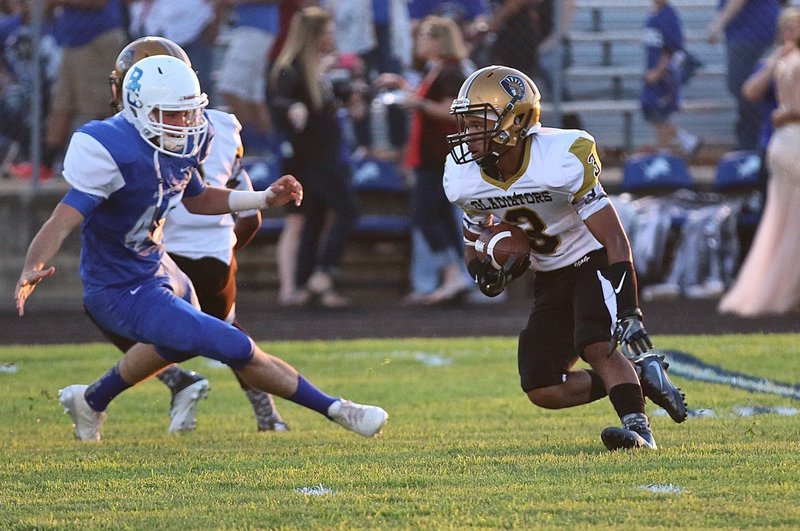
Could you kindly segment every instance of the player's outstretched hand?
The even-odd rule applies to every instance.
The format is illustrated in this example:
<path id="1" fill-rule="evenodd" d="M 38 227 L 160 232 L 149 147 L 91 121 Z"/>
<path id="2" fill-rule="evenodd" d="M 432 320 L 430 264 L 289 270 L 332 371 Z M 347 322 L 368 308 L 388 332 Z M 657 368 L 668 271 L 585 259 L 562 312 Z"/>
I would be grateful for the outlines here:
<path id="1" fill-rule="evenodd" d="M 631 359 L 642 355 L 654 347 L 643 324 L 641 311 L 637 308 L 636 310 L 623 315 L 619 315 L 612 340 L 612 351 L 618 343 L 625 357 Z"/>
<path id="2" fill-rule="evenodd" d="M 301 183 L 292 175 L 287 174 L 282 176 L 267 189 L 271 192 L 267 197 L 267 205 L 271 208 L 279 207 L 293 201 L 297 207 L 302 203 L 303 197 L 303 188 Z"/>
<path id="3" fill-rule="evenodd" d="M 25 302 L 37 286 L 39 282 L 51 276 L 55 273 L 55 267 L 51 267 L 41 270 L 23 271 L 17 283 L 15 290 L 15 299 L 17 311 L 19 316 L 23 316 Z"/>

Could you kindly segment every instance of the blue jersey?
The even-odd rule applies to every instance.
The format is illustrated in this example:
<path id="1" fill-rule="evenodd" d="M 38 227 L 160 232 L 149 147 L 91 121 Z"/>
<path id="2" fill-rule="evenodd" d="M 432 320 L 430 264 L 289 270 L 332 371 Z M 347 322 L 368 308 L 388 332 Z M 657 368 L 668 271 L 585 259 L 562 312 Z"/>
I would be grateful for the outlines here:
<path id="1" fill-rule="evenodd" d="M 662 54 L 672 54 L 673 58 L 661 79 L 653 84 L 644 84 L 641 96 L 643 108 L 657 109 L 661 114 L 668 114 L 678 110 L 681 94 L 681 85 L 680 70 L 674 54 L 682 50 L 684 45 L 683 35 L 680 18 L 674 8 L 667 4 L 651 14 L 646 22 L 643 37 L 643 42 L 645 50 L 645 65 L 648 70 L 656 67 L 660 60 Z"/>
<path id="2" fill-rule="evenodd" d="M 103 7 L 91 8 L 65 7 L 56 12 L 55 23 L 55 36 L 58 43 L 63 47 L 69 48 L 82 46 L 87 44 L 103 33 L 117 28 L 124 29 L 124 13 L 125 7 L 121 0 L 108 0 Z"/>
<path id="3" fill-rule="evenodd" d="M 237 4 L 235 9 L 237 25 L 241 27 L 255 27 L 271 34 L 276 35 L 280 29 L 279 10 L 277 3 L 272 4 Z"/>
<path id="4" fill-rule="evenodd" d="M 643 41 L 646 52 L 645 62 L 648 69 L 654 68 L 658 63 L 663 52 L 674 53 L 682 50 L 684 45 L 681 24 L 678 14 L 672 6 L 665 5 L 649 17 L 646 23 Z"/>
<path id="5" fill-rule="evenodd" d="M 777 34 L 777 23 L 781 8 L 781 0 L 747 0 L 741 9 L 727 25 L 725 29 L 726 39 L 730 41 L 740 41 L 769 45 L 775 41 Z M 728 0 L 719 0 L 719 10 L 723 9 Z"/>
<path id="6" fill-rule="evenodd" d="M 86 293 L 109 287 L 120 287 L 137 285 L 157 274 L 164 251 L 162 243 L 162 228 L 167 212 L 176 206 L 184 195 L 193 196 L 202 192 L 205 187 L 197 171 L 198 157 L 182 158 L 161 154 L 142 138 L 134 126 L 120 114 L 102 121 L 92 121 L 78 129 L 72 138 L 64 160 L 64 176 L 72 188 L 62 201 L 83 214 L 80 274 Z"/>

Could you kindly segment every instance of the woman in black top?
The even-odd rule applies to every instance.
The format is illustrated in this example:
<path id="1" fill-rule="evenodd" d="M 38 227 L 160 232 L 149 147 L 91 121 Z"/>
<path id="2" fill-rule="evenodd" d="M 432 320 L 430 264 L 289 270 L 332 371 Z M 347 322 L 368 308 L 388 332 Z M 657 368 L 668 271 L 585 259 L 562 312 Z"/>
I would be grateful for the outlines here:
<path id="1" fill-rule="evenodd" d="M 354 229 L 359 213 L 359 205 L 351 183 L 351 173 L 344 142 L 337 101 L 331 86 L 323 76 L 335 47 L 334 21 L 327 10 L 312 6 L 303 9 L 294 16 L 286 42 L 274 64 L 270 77 L 268 99 L 276 124 L 286 136 L 288 149 L 283 154 L 282 172 L 295 175 L 304 185 L 304 201 L 296 217 L 296 212 L 287 216 L 287 224 L 278 245 L 278 258 L 283 283 L 291 285 L 294 243 L 301 232 L 296 253 L 294 285 L 306 287 L 294 293 L 282 286 L 281 303 L 300 304 L 307 302 L 312 294 L 319 297 L 321 305 L 333 307 L 348 305 L 349 301 L 334 291 L 334 279 L 340 263 L 344 245 Z M 323 238 L 323 230 L 330 213 L 332 220 Z"/>

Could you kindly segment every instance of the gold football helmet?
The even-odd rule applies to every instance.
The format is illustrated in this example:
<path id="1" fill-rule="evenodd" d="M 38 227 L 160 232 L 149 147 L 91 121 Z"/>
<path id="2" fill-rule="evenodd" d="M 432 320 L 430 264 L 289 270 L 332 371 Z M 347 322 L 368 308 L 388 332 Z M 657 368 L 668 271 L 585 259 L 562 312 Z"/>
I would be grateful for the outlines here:
<path id="1" fill-rule="evenodd" d="M 190 59 L 181 46 L 166 38 L 155 36 L 146 36 L 133 41 L 124 48 L 116 58 L 115 66 L 108 79 L 111 93 L 111 99 L 110 104 L 113 112 L 122 111 L 122 84 L 125 76 L 133 64 L 147 57 L 162 55 L 171 56 L 182 60 L 187 66 L 191 67 Z"/>
<path id="2" fill-rule="evenodd" d="M 531 79 L 519 70 L 513 68 L 493 65 L 478 70 L 468 77 L 460 88 L 458 96 L 451 105 L 451 114 L 455 115 L 458 121 L 459 132 L 447 137 L 455 163 L 462 164 L 473 161 L 479 163 L 488 157 L 496 159 L 509 148 L 514 146 L 523 139 L 531 128 L 538 125 L 541 109 L 539 90 Z M 474 118 L 468 121 L 465 117 L 475 117 L 483 120 L 482 126 L 476 126 Z M 477 149 L 482 141 L 482 149 Z"/>

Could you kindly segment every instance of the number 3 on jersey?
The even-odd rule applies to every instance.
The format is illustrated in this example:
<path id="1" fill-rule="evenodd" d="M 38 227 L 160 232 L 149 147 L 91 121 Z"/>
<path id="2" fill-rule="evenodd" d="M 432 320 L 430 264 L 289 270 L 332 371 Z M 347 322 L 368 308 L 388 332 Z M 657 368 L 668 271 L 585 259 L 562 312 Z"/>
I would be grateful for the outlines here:
<path id="1" fill-rule="evenodd" d="M 531 247 L 537 254 L 553 254 L 561 243 L 559 236 L 552 236 L 545 233 L 547 227 L 540 217 L 532 210 L 524 208 L 518 208 L 506 211 L 503 217 L 507 222 L 524 227 L 526 224 L 528 227 L 525 231 L 529 239 Z"/>

